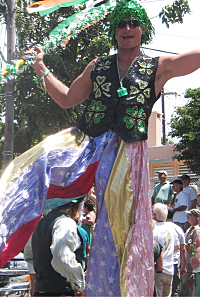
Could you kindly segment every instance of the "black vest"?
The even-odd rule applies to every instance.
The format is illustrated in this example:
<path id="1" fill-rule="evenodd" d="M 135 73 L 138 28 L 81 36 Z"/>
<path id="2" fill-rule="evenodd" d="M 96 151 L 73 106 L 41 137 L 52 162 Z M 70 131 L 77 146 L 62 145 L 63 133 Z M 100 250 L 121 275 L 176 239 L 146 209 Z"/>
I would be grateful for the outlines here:
<path id="1" fill-rule="evenodd" d="M 91 73 L 91 77 L 93 85 L 93 90 L 89 97 L 89 101 L 77 126 L 83 132 L 92 137 L 98 136 L 111 129 L 126 142 L 130 143 L 147 139 L 148 120 L 153 106 L 157 99 L 155 93 L 155 79 L 158 63 L 158 57 L 152 58 L 141 54 L 132 64 L 122 80 L 123 87 L 127 89 L 128 94 L 119 98 L 117 91 L 120 86 L 117 64 L 117 55 L 113 55 L 111 56 L 98 58 L 94 68 Z"/>
<path id="2" fill-rule="evenodd" d="M 51 265 L 52 255 L 50 249 L 52 242 L 52 230 L 55 223 L 60 217 L 65 216 L 64 214 L 60 212 L 55 210 L 50 212 L 40 220 L 33 234 L 32 241 L 33 257 L 33 261 L 34 269 L 36 273 L 36 279 L 35 292 L 53 292 L 57 293 L 62 292 L 72 292 L 73 289 L 70 283 L 65 280 L 67 279 L 63 277 L 55 271 Z M 83 243 L 80 248 L 75 251 L 76 257 L 78 262 L 81 262 L 84 257 Z"/>

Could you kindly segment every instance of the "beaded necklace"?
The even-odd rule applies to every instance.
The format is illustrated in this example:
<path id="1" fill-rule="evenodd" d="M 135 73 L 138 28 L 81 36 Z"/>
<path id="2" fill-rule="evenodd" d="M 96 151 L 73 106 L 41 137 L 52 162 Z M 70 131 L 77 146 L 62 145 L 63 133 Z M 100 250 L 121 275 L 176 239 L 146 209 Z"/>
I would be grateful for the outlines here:
<path id="1" fill-rule="evenodd" d="M 123 87 L 123 79 L 128 72 L 130 68 L 133 64 L 140 56 L 143 53 L 141 52 L 132 62 L 128 69 L 121 79 L 120 80 L 120 76 L 118 64 L 118 54 L 117 57 L 117 67 L 119 79 L 120 85 L 121 86 L 117 89 L 118 97 L 122 97 L 128 95 L 128 93 L 127 88 Z"/>

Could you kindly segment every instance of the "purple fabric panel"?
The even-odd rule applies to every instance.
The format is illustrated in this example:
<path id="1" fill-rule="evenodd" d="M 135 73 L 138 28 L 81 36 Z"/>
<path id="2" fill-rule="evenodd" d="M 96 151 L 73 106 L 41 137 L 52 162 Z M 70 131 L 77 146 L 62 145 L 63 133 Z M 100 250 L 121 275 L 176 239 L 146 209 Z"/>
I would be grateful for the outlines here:
<path id="1" fill-rule="evenodd" d="M 108 144 L 105 149 L 100 160 L 99 166 L 96 173 L 95 182 L 95 193 L 96 191 L 98 209 L 97 220 L 92 241 L 87 273 L 86 284 L 86 296 L 116 296 L 114 297 L 120 296 L 120 270 L 116 251 L 110 226 L 104 198 L 104 194 L 107 184 L 118 150 L 119 145 L 118 142 L 118 138 L 115 133 L 109 132 L 107 136 Z"/>
<path id="2" fill-rule="evenodd" d="M 134 196 L 135 222 L 136 223 L 131 226 L 129 234 L 130 238 L 128 256 L 126 268 L 126 273 L 127 297 L 153 296 L 154 276 L 153 244 L 152 223 L 152 213 L 151 198 L 149 190 L 149 176 L 148 149 L 146 140 L 126 145 L 126 148 L 130 164 L 131 178 Z"/>

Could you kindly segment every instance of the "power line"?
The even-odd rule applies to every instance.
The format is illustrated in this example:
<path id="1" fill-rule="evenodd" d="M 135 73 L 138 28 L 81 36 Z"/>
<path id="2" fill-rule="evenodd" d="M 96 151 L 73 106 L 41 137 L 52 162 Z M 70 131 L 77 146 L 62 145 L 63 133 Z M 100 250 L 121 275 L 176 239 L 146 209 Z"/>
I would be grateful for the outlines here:
<path id="1" fill-rule="evenodd" d="M 155 32 L 160 35 L 164 35 L 176 37 L 187 39 L 191 39 L 200 40 L 200 38 L 194 37 L 185 36 L 177 35 L 170 34 L 164 33 L 160 32 L 162 33 L 159 32 Z"/>
<path id="2" fill-rule="evenodd" d="M 144 49 L 151 50 L 161 52 L 171 54 L 178 55 L 179 53 L 170 52 L 156 49 L 144 47 L 142 46 L 140 47 Z"/>
<path id="3" fill-rule="evenodd" d="M 146 3 L 144 4 L 155 2 L 166 2 L 166 0 L 152 0 L 148 1 L 142 1 L 139 3 Z"/>

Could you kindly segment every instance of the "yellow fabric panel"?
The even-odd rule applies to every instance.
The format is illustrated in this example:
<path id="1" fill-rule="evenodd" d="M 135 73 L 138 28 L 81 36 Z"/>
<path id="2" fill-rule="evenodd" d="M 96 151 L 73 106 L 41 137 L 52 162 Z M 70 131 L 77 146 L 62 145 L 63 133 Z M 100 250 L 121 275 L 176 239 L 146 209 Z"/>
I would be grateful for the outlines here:
<path id="1" fill-rule="evenodd" d="M 0 181 L 0 196 L 5 192 L 9 184 L 9 183 L 13 182 L 39 158 L 43 154 L 53 150 L 66 147 L 66 144 L 70 148 L 78 148 L 82 142 L 88 138 L 85 134 L 77 129 L 72 130 L 70 129 L 66 129 L 58 133 L 49 136 L 37 145 L 28 150 L 18 157 L 13 160 L 6 169 Z"/>
<path id="2" fill-rule="evenodd" d="M 107 209 L 108 215 L 109 220 L 115 244 L 118 255 L 118 259 L 120 268 L 120 282 L 121 296 L 126 296 L 125 268 L 128 250 L 129 237 L 128 236 L 129 230 L 134 221 L 134 214 L 133 201 L 134 197 L 131 184 L 130 175 L 130 167 L 128 158 L 125 147 L 126 143 L 123 141 L 121 141 L 120 148 L 111 173 L 107 186 L 104 197 Z"/>

